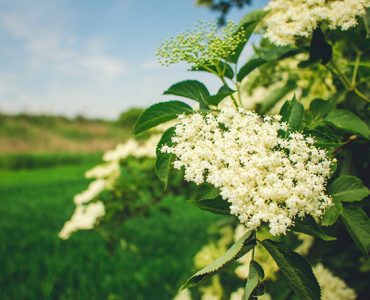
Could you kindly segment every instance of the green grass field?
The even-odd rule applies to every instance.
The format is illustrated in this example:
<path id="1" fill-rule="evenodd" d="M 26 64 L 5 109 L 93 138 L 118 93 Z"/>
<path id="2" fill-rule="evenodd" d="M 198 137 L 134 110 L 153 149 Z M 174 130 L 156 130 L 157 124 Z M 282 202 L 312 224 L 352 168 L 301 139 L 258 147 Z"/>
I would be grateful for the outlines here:
<path id="1" fill-rule="evenodd" d="M 171 299 L 183 281 L 192 271 L 192 260 L 194 255 L 206 241 L 208 224 L 216 220 L 214 216 L 187 205 L 179 199 L 166 199 L 165 205 L 173 209 L 172 215 L 164 215 L 155 209 L 149 218 L 136 219 L 127 223 L 124 230 L 124 237 L 136 247 L 137 251 L 124 251 L 119 249 L 114 255 L 109 254 L 104 243 L 95 232 L 79 232 L 66 241 L 59 240 L 57 233 L 73 211 L 74 207 L 72 200 L 73 195 L 85 188 L 88 182 L 83 177 L 84 171 L 95 164 L 91 161 L 76 165 L 55 166 L 46 168 L 19 170 L 0 170 L 0 299 L 82 299 L 101 299 L 160 300 Z"/>

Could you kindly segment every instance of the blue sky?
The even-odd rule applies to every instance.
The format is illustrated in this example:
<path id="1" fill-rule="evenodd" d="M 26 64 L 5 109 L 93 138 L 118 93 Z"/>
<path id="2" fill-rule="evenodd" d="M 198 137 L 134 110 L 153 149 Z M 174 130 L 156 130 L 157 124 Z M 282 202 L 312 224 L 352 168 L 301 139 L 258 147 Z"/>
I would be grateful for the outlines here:
<path id="1" fill-rule="evenodd" d="M 144 107 L 165 98 L 160 94 L 174 82 L 186 79 L 200 79 L 215 89 L 220 84 L 205 74 L 186 72 L 186 65 L 163 67 L 156 62 L 155 51 L 159 44 L 167 38 L 194 26 L 198 20 L 214 21 L 218 15 L 206 9 L 193 6 L 195 0 L 34 0 L 0 0 L 0 111 L 13 113 L 20 112 L 62 114 L 73 116 L 78 114 L 93 117 L 115 118 L 122 110 L 135 106 Z M 238 21 L 249 9 L 231 12 L 230 19 Z M 260 5 L 267 1 L 256 1 Z"/>

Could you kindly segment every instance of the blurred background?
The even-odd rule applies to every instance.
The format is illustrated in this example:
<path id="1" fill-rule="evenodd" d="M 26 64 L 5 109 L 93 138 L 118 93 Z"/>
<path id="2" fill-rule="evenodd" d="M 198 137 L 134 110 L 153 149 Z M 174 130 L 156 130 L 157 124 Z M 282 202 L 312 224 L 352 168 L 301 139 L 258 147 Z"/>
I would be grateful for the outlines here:
<path id="1" fill-rule="evenodd" d="M 215 218 L 175 203 L 175 214 L 168 216 L 154 212 L 150 218 L 130 221 L 125 228 L 125 234 L 138 245 L 137 251 L 118 251 L 112 254 L 95 232 L 79 232 L 67 241 L 61 241 L 56 234 L 74 211 L 73 196 L 87 187 L 88 180 L 84 178 L 84 172 L 101 161 L 102 153 L 130 137 L 133 124 L 142 109 L 159 100 L 165 100 L 161 93 L 175 82 L 186 79 L 200 79 L 212 89 L 219 85 L 204 74 L 188 74 L 185 66 L 181 64 L 166 68 L 159 65 L 155 56 L 156 49 L 163 40 L 194 26 L 198 20 L 222 22 L 222 15 L 228 12 L 228 18 L 237 21 L 251 9 L 264 5 L 268 1 L 262 1 L 250 6 L 246 5 L 249 1 L 217 1 L 171 0 L 88 0 L 75 1 L 71 0 L 0 0 L 0 271 L 0 299 L 170 299 L 176 294 L 179 284 L 191 271 L 192 257 L 204 242 L 207 227 Z M 180 232 L 184 234 L 183 239 L 177 239 Z"/>

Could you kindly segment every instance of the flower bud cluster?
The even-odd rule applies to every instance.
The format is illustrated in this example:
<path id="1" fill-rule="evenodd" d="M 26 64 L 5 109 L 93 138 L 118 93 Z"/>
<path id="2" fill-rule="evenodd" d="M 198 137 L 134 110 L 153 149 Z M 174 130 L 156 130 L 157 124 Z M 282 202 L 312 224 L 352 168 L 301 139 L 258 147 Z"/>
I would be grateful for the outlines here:
<path id="1" fill-rule="evenodd" d="M 237 31 L 237 26 L 230 20 L 222 30 L 218 30 L 216 23 L 209 23 L 199 22 L 195 28 L 195 29 L 184 32 L 163 42 L 157 51 L 157 56 L 161 64 L 167 66 L 175 63 L 186 62 L 190 64 L 194 67 L 198 67 L 217 64 L 222 59 L 226 59 L 236 52 L 235 51 L 238 46 L 245 38 L 245 32 L 242 30 Z"/>
<path id="2" fill-rule="evenodd" d="M 281 116 L 266 116 L 262 118 L 252 111 L 236 110 L 232 107 L 227 107 L 218 112 L 214 111 L 204 115 L 197 113 L 187 116 L 183 115 L 179 117 L 178 123 L 175 127 L 175 135 L 172 139 L 174 146 L 163 146 L 161 151 L 165 153 L 171 153 L 175 155 L 174 167 L 178 169 L 184 168 L 186 180 L 200 184 L 206 182 L 220 189 L 221 196 L 230 203 L 231 214 L 236 215 L 243 224 L 250 230 L 256 229 L 264 222 L 269 223 L 270 233 L 274 235 L 285 234 L 286 230 L 293 225 L 295 218 L 310 215 L 318 221 L 327 207 L 331 205 L 331 199 L 326 193 L 326 183 L 330 173 L 331 161 L 327 156 L 326 152 L 315 147 L 313 138 L 304 136 L 299 132 L 291 133 L 287 139 L 280 137 L 279 132 L 287 130 L 287 124 L 281 121 Z"/>
<path id="3" fill-rule="evenodd" d="M 321 23 L 327 24 L 330 29 L 340 28 L 342 30 L 346 30 L 357 25 L 357 17 L 362 16 L 366 14 L 366 8 L 370 6 L 369 0 L 271 0 L 266 8 L 271 11 L 264 19 L 267 29 L 265 35 L 272 43 L 281 46 L 295 44 L 295 37 L 309 37 L 317 26 Z"/>

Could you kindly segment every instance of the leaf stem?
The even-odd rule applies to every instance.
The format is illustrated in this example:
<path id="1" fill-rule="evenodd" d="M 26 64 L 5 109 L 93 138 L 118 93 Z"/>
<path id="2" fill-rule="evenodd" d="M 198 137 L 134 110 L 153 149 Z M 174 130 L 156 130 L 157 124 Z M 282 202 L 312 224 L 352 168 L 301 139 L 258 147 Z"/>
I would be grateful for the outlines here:
<path id="1" fill-rule="evenodd" d="M 362 99 L 370 103 L 370 99 L 364 94 L 355 87 L 357 86 L 352 86 L 352 85 L 341 71 L 333 61 L 332 61 L 325 67 L 327 67 L 329 71 L 338 76 L 338 77 L 344 86 L 347 90 L 348 91 L 352 91 Z"/>
<path id="2" fill-rule="evenodd" d="M 354 90 L 356 86 L 356 82 L 358 71 L 361 55 L 361 51 L 357 52 L 355 64 L 352 76 L 351 86 Z"/>

